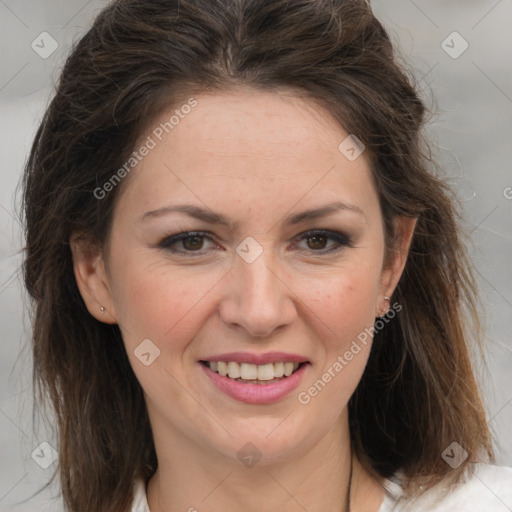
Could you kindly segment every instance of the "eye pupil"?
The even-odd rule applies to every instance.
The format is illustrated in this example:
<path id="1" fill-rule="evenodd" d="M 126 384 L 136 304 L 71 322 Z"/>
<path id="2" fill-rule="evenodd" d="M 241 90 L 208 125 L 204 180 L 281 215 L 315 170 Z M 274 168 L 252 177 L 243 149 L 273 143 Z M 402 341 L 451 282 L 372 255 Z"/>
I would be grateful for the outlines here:
<path id="1" fill-rule="evenodd" d="M 197 236 L 192 236 L 185 238 L 183 241 L 183 245 L 186 249 L 190 250 L 194 250 L 201 249 L 201 248 L 203 244 L 203 237 Z M 192 240 L 192 244 L 188 243 Z"/>
<path id="2" fill-rule="evenodd" d="M 327 239 L 328 238 L 322 235 L 314 235 L 309 237 L 308 238 L 308 242 L 313 240 L 313 247 L 310 246 L 311 249 L 321 249 L 325 248 L 325 243 Z M 320 239 L 320 244 L 318 245 L 314 245 L 319 241 Z"/>

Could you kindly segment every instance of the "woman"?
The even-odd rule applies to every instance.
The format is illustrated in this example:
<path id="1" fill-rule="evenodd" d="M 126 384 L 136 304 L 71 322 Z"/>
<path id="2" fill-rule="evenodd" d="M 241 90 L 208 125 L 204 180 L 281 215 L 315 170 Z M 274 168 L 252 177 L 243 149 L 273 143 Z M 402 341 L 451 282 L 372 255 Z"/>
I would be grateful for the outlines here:
<path id="1" fill-rule="evenodd" d="M 43 398 L 49 397 L 56 411 L 60 441 L 58 473 L 67 510 L 134 512 L 246 510 L 289 511 L 508 510 L 512 469 L 495 467 L 491 438 L 469 356 L 469 346 L 478 336 L 475 287 L 458 229 L 452 195 L 435 173 L 421 135 L 426 111 L 409 78 L 397 64 L 388 36 L 365 0 L 297 1 L 225 0 L 139 1 L 112 1 L 77 44 L 64 67 L 55 96 L 38 131 L 26 169 L 24 202 L 27 230 L 26 285 L 35 302 L 34 347 L 35 374 Z"/>

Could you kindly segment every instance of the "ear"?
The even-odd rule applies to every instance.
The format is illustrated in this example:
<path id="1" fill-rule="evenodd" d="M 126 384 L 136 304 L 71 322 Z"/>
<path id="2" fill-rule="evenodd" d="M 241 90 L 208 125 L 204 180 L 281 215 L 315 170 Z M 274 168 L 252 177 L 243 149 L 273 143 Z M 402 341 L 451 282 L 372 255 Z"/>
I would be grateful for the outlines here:
<path id="1" fill-rule="evenodd" d="M 73 261 L 73 269 L 78 288 L 88 310 L 94 318 L 102 322 L 110 324 L 116 324 L 117 320 L 111 294 L 110 285 L 105 266 L 102 247 L 88 236 L 81 233 L 74 233 L 70 239 L 70 245 Z"/>
<path id="2" fill-rule="evenodd" d="M 380 316 L 384 314 L 388 311 L 390 305 L 387 301 L 383 300 L 384 296 L 391 297 L 398 283 L 404 269 L 407 259 L 417 219 L 408 217 L 400 216 L 394 220 L 395 237 L 389 250 L 389 254 L 384 263 L 383 269 L 381 273 L 380 286 L 381 296 L 379 302 L 376 306 L 376 316 Z"/>

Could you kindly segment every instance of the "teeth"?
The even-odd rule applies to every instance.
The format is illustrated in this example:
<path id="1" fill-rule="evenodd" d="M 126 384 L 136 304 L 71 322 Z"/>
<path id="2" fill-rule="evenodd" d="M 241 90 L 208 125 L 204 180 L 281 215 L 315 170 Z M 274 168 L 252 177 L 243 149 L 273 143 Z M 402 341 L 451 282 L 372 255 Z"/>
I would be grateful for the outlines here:
<path id="1" fill-rule="evenodd" d="M 228 371 L 228 375 L 230 378 L 235 379 L 241 377 L 241 370 L 240 365 L 236 362 L 229 362 L 227 363 Z"/>
<path id="2" fill-rule="evenodd" d="M 276 362 L 278 363 L 274 363 L 274 377 L 276 378 L 280 378 L 284 376 L 284 363 L 282 362 Z"/>
<path id="3" fill-rule="evenodd" d="M 218 368 L 218 373 L 223 376 L 226 376 L 228 373 L 228 366 L 226 362 L 219 361 L 217 364 Z"/>
<path id="4" fill-rule="evenodd" d="M 270 380 L 274 379 L 275 374 L 274 369 L 274 364 L 268 364 L 264 365 L 261 365 L 257 366 L 257 370 L 258 380 Z"/>
<path id="5" fill-rule="evenodd" d="M 287 362 L 279 362 L 260 365 L 230 361 L 228 362 L 219 361 L 217 362 L 208 362 L 209 368 L 223 376 L 227 376 L 233 379 L 269 381 L 277 378 L 288 377 L 299 367 L 299 363 Z"/>
<path id="6" fill-rule="evenodd" d="M 242 379 L 247 380 L 254 380 L 258 378 L 258 369 L 257 365 L 253 364 L 242 363 L 240 366 L 240 375 Z M 239 363 L 234 363 L 237 364 Z"/>

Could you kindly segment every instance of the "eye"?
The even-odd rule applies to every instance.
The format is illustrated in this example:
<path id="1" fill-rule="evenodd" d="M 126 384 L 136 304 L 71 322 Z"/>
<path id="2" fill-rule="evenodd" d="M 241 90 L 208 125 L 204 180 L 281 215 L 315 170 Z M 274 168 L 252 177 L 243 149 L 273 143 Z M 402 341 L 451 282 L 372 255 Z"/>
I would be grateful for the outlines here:
<path id="1" fill-rule="evenodd" d="M 305 241 L 308 246 L 308 249 L 315 253 L 324 254 L 333 252 L 339 250 L 343 247 L 352 247 L 353 245 L 351 238 L 343 233 L 325 230 L 315 230 L 304 233 L 300 236 L 299 241 Z M 330 246 L 326 246 L 329 239 L 335 242 Z"/>
<path id="2" fill-rule="evenodd" d="M 158 247 L 162 248 L 174 253 L 200 253 L 204 246 L 204 241 L 207 240 L 213 242 L 212 238 L 203 232 L 184 232 L 173 236 L 167 237 L 158 244 Z M 182 249 L 176 247 L 181 243 Z"/>
<path id="3" fill-rule="evenodd" d="M 308 247 L 304 250 L 312 252 L 316 254 L 324 254 L 334 252 L 344 247 L 353 247 L 350 237 L 342 233 L 328 230 L 314 230 L 303 233 L 296 239 L 300 242 L 305 241 Z M 184 232 L 164 238 L 158 245 L 158 247 L 176 254 L 182 254 L 188 256 L 198 256 L 203 255 L 206 250 L 204 246 L 206 241 L 214 243 L 213 238 L 204 232 L 189 232 Z M 327 244 L 330 239 L 333 243 L 329 246 Z"/>

